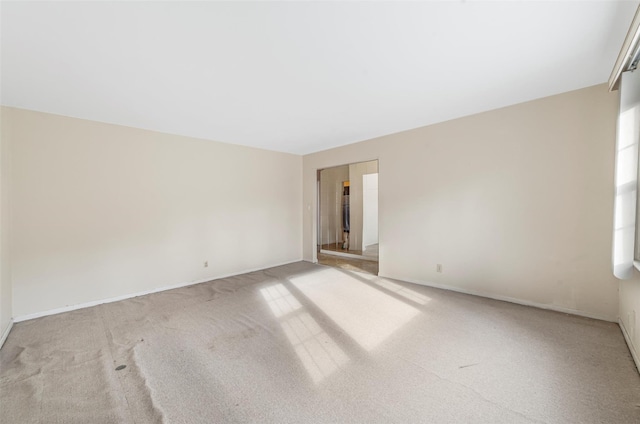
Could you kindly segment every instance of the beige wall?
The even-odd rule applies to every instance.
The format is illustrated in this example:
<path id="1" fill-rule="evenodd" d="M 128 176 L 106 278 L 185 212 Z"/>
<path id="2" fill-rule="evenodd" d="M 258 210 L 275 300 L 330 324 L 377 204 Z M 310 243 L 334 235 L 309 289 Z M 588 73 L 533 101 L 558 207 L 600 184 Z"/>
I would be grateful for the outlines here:
<path id="1" fill-rule="evenodd" d="M 10 155 L 8 140 L 10 135 L 10 126 L 2 119 L 0 131 L 0 342 L 9 327 L 13 315 L 12 306 L 12 293 L 10 251 Z M 0 108 L 0 114 L 5 111 Z"/>
<path id="2" fill-rule="evenodd" d="M 618 281 L 612 276 L 611 259 L 615 127 L 617 110 L 617 94 L 610 94 L 604 84 L 584 89 L 313 154 L 304 157 L 303 203 L 304 207 L 303 253 L 306 260 L 315 260 L 315 170 L 343 163 L 379 159 L 379 213 L 380 275 L 552 308 L 615 321 L 618 315 Z M 436 273 L 436 264 L 443 264 L 443 273 Z"/>
<path id="3" fill-rule="evenodd" d="M 608 93 L 603 85 L 568 93 L 310 155 L 300 157 L 10 108 L 2 108 L 2 283 L 0 287 L 0 317 L 3 330 L 12 314 L 18 317 L 62 307 L 230 274 L 300 259 L 300 239 L 305 260 L 314 260 L 316 240 L 316 170 L 345 163 L 379 159 L 379 216 L 381 275 L 615 320 L 619 311 L 623 326 L 631 312 L 640 308 L 640 282 L 622 282 L 618 301 L 618 284 L 610 272 L 614 137 L 618 95 Z M 13 177 L 13 312 L 8 257 L 8 178 Z M 8 176 L 6 140 L 11 126 L 12 171 Z M 638 345 L 637 325 L 626 329 Z M 435 273 L 436 263 L 443 264 L 443 274 Z M 298 180 L 303 172 L 303 194 Z"/>
<path id="4" fill-rule="evenodd" d="M 301 158 L 297 156 L 16 109 L 4 109 L 3 121 L 11 122 L 13 226 L 13 316 L 19 317 L 53 309 L 242 272 L 301 259 Z"/>

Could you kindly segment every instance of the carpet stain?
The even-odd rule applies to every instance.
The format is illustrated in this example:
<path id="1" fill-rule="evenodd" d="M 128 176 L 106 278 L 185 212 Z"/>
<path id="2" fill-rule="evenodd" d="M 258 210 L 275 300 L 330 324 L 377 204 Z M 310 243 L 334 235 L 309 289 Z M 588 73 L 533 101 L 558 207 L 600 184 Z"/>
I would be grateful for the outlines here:
<path id="1" fill-rule="evenodd" d="M 471 364 L 459 366 L 459 369 L 470 367 L 477 365 L 479 365 L 478 363 L 475 363 Z"/>

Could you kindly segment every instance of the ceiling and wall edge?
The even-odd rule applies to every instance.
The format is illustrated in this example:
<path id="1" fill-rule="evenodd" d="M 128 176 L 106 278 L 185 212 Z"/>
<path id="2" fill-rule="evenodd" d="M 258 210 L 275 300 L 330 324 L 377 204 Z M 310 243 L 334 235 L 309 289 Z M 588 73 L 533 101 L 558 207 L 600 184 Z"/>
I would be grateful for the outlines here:
<path id="1" fill-rule="evenodd" d="M 622 73 L 627 70 L 635 56 L 637 56 L 640 38 L 640 6 L 636 12 L 624 41 L 620 52 L 617 58 L 608 81 L 610 91 L 618 90 Z"/>

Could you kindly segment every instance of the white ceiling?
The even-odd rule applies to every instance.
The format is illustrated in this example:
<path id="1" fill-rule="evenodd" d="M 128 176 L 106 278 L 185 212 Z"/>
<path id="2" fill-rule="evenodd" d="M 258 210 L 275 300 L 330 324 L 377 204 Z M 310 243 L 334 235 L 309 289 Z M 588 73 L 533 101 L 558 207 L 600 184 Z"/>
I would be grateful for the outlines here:
<path id="1" fill-rule="evenodd" d="M 233 3 L 103 2 L 1 2 L 1 101 L 4 105 L 292 153 L 308 153 L 605 82 L 610 73 L 638 2 L 595 1 L 483 2 L 478 1 L 404 2 L 237 2 Z"/>

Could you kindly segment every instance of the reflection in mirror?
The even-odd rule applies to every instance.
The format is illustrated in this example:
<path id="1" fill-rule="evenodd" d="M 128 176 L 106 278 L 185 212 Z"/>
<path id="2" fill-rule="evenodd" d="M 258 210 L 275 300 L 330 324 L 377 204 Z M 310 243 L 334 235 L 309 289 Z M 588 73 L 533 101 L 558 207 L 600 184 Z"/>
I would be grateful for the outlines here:
<path id="1" fill-rule="evenodd" d="M 323 169 L 318 172 L 319 207 L 318 226 L 318 250 L 322 255 L 318 256 L 320 263 L 323 255 L 331 255 L 375 262 L 378 262 L 378 160 L 363 162 Z M 327 265 L 336 266 L 335 260 Z M 377 263 L 373 273 L 377 275 Z"/>

